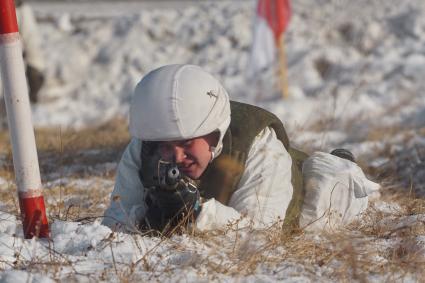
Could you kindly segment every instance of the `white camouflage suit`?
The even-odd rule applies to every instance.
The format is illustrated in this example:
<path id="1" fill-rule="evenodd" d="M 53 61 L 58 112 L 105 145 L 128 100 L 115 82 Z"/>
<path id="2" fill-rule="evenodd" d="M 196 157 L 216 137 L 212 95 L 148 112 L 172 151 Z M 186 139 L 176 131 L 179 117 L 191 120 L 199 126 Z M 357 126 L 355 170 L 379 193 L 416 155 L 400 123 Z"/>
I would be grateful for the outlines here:
<path id="1" fill-rule="evenodd" d="M 241 219 L 239 225 L 253 225 L 258 228 L 267 227 L 271 225 L 279 219 L 284 219 L 286 211 L 291 200 L 293 192 L 291 181 L 291 158 L 284 146 L 277 138 L 273 129 L 267 127 L 258 134 L 249 151 L 242 177 L 228 204 L 224 205 L 214 199 L 207 199 L 202 205 L 202 209 L 194 224 L 199 230 L 218 229 L 222 228 L 229 223 Z M 362 213 L 367 207 L 369 194 L 378 190 L 379 185 L 367 179 L 360 168 L 354 163 L 327 153 L 317 152 L 310 157 L 304 162 L 303 173 L 305 186 L 307 190 L 300 218 L 300 226 L 310 230 L 333 227 L 337 225 L 349 223 Z M 145 193 L 139 174 L 141 165 L 141 148 L 142 142 L 132 122 L 132 110 L 130 110 L 130 130 L 133 136 L 123 155 L 118 167 L 115 187 L 112 193 L 110 206 L 105 213 L 103 224 L 113 229 L 126 230 L 133 230 L 146 213 L 147 208 L 144 201 Z M 196 79 L 197 73 L 204 72 L 199 67 L 187 65 L 172 65 L 167 69 L 173 71 L 174 76 L 167 76 L 176 85 L 184 83 L 184 79 L 174 74 L 184 68 L 192 80 L 200 82 L 202 78 Z M 157 91 L 166 91 L 175 95 L 179 91 L 167 89 L 163 90 L 168 80 L 163 80 L 160 85 L 155 85 Z M 139 109 L 140 119 L 143 119 L 143 109 Z M 229 123 L 223 123 L 227 125 L 220 130 L 224 133 Z M 137 99 L 133 98 L 132 107 L 137 104 Z M 136 88 L 135 97 L 140 89 Z M 196 89 L 201 88 L 198 82 Z M 154 139 L 153 135 L 147 139 Z M 192 105 L 184 107 L 195 107 Z"/>

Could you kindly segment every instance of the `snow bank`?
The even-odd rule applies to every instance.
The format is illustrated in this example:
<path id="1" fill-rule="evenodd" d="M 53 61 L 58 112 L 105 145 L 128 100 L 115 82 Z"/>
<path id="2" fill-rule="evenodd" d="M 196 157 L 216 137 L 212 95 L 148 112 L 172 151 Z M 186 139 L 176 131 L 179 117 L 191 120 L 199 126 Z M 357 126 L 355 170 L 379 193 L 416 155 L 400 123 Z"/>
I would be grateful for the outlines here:
<path id="1" fill-rule="evenodd" d="M 327 122 L 327 130 L 345 130 L 348 134 L 344 140 L 349 148 L 355 148 L 351 143 L 354 138 L 361 139 L 368 128 L 375 124 L 391 126 L 407 123 L 414 126 L 423 125 L 424 94 L 425 56 L 422 48 L 425 43 L 425 19 L 420 16 L 424 5 L 416 1 L 405 1 L 396 5 L 390 1 L 374 1 L 372 5 L 367 1 L 325 1 L 312 10 L 312 1 L 304 0 L 293 3 L 294 14 L 286 38 L 286 45 L 289 69 L 289 80 L 292 97 L 286 101 L 278 100 L 279 92 L 274 87 L 273 69 L 268 71 L 256 81 L 247 81 L 245 77 L 250 48 L 254 1 L 229 1 L 214 3 L 186 5 L 182 9 L 170 4 L 170 8 L 154 9 L 138 9 L 132 1 L 132 10 L 120 15 L 101 17 L 89 16 L 87 11 L 60 12 L 60 10 L 36 9 L 40 18 L 47 19 L 41 23 L 44 42 L 44 51 L 48 64 L 48 82 L 41 95 L 44 102 L 34 107 L 34 121 L 37 126 L 61 126 L 80 128 L 88 125 L 101 123 L 119 115 L 126 116 L 132 91 L 137 82 L 149 71 L 164 64 L 189 63 L 200 65 L 220 78 L 233 99 L 258 104 L 274 112 L 294 131 L 310 128 L 321 122 Z M 341 141 L 328 138 L 322 148 L 330 148 Z M 370 9 L 364 9 L 364 5 L 371 5 Z M 301 133 L 300 140 L 306 139 Z M 400 115 L 392 115 L 395 110 Z"/>

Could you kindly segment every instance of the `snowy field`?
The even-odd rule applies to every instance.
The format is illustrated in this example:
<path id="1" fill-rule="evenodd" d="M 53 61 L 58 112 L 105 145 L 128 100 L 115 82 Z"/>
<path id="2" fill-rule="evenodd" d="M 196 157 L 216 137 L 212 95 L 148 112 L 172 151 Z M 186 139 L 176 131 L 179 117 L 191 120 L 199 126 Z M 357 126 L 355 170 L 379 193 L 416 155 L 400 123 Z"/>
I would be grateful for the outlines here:
<path id="1" fill-rule="evenodd" d="M 40 24 L 47 67 L 47 82 L 40 95 L 41 102 L 33 107 L 42 175 L 53 240 L 23 240 L 17 208 L 9 145 L 6 131 L 0 134 L 0 282 L 97 282 L 101 281 L 220 282 L 326 282 L 330 281 L 423 282 L 425 275 L 425 92 L 425 2 L 418 0 L 301 0 L 293 1 L 293 15 L 286 39 L 291 97 L 283 102 L 274 86 L 273 69 L 267 70 L 258 80 L 248 80 L 246 76 L 252 33 L 254 1 L 241 1 L 99 2 L 87 3 L 33 2 Z M 115 168 L 128 138 L 126 120 L 131 93 L 137 82 L 151 69 L 170 63 L 190 63 L 200 65 L 220 78 L 233 99 L 259 105 L 277 114 L 287 127 L 293 143 L 309 152 L 344 147 L 352 150 L 370 178 L 383 184 L 382 198 L 372 202 L 364 219 L 344 229 L 315 234 L 299 233 L 293 236 L 282 234 L 276 226 L 264 231 L 229 230 L 174 236 L 169 239 L 115 233 L 99 224 L 114 183 Z"/>

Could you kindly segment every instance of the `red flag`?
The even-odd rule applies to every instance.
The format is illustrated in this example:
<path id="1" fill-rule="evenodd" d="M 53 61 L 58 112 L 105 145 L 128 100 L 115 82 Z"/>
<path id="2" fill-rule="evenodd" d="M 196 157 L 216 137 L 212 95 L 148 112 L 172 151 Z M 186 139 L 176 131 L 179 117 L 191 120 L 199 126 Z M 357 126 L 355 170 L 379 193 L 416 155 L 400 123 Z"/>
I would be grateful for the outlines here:
<path id="1" fill-rule="evenodd" d="M 289 23 L 291 12 L 290 4 L 289 0 L 259 0 L 257 8 L 257 16 L 264 18 L 268 24 L 268 25 L 273 32 L 275 39 L 276 43 L 277 43 L 282 33 L 284 33 Z"/>
<path id="2" fill-rule="evenodd" d="M 254 35 L 250 61 L 248 71 L 248 76 L 253 76 L 276 61 L 278 52 L 277 47 L 281 38 L 282 33 L 286 31 L 291 15 L 290 3 L 289 0 L 258 0 L 254 30 Z"/>

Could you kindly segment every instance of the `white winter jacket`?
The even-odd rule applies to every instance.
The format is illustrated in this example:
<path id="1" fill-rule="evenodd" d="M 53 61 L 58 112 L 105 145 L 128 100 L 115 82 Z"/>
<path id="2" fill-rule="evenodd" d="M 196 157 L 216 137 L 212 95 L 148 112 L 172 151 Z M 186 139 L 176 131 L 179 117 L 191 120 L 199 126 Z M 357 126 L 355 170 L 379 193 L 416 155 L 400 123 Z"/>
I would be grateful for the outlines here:
<path id="1" fill-rule="evenodd" d="M 201 230 L 219 228 L 231 221 L 238 220 L 243 214 L 254 220 L 257 226 L 263 226 L 270 225 L 279 218 L 284 218 L 287 208 L 292 197 L 291 170 L 291 158 L 281 142 L 277 138 L 273 129 L 265 128 L 256 138 L 249 152 L 246 164 L 246 168 L 239 183 L 238 188 L 229 200 L 229 206 L 224 205 L 214 199 L 210 199 L 203 203 L 201 212 L 196 221 L 196 227 Z M 139 175 L 141 163 L 140 157 L 141 141 L 133 138 L 124 153 L 118 168 L 115 187 L 112 193 L 110 207 L 106 210 L 103 224 L 112 228 L 117 224 L 123 224 L 131 229 L 142 218 L 146 211 L 144 200 L 145 194 Z"/>
<path id="2" fill-rule="evenodd" d="M 291 158 L 281 142 L 277 138 L 273 129 L 265 128 L 256 138 L 249 152 L 246 164 L 246 168 L 236 190 L 231 197 L 228 206 L 222 204 L 214 199 L 210 199 L 203 203 L 201 212 L 197 219 L 195 224 L 198 229 L 202 230 L 222 228 L 229 223 L 242 219 L 238 225 L 253 225 L 257 227 L 267 227 L 279 219 L 284 219 L 286 211 L 291 200 L 293 192 L 291 181 Z M 350 222 L 364 211 L 367 206 L 369 192 L 376 191 L 379 186 L 371 181 L 367 180 L 360 168 L 354 163 L 326 153 L 317 153 L 306 160 L 303 170 L 304 178 L 309 190 L 306 195 L 300 219 L 301 225 L 307 229 L 333 227 L 337 224 L 345 224 Z M 103 224 L 113 229 L 125 229 L 131 231 L 144 215 L 147 209 L 144 201 L 145 193 L 139 175 L 141 163 L 140 157 L 141 141 L 133 138 L 125 151 L 118 167 L 115 187 L 112 193 L 110 207 L 106 210 Z M 335 217 L 329 222 L 329 215 L 339 215 Z M 325 170 L 319 169 L 322 165 L 326 166 Z M 333 196 L 332 202 L 328 196 Z M 315 221 L 317 217 L 321 221 Z"/>

